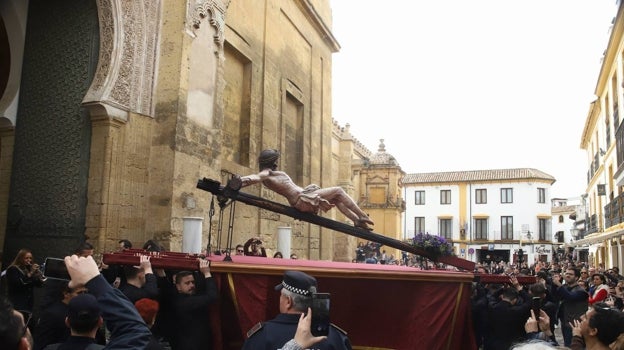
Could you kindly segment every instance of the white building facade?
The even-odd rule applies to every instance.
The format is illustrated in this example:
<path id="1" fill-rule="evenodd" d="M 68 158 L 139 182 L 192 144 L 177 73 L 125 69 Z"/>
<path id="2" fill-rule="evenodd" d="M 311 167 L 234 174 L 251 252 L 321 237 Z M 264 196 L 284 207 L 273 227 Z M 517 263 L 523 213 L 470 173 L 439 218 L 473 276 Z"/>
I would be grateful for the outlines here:
<path id="1" fill-rule="evenodd" d="M 409 174 L 405 176 L 403 182 L 406 207 L 404 218 L 405 238 L 409 239 L 419 232 L 425 232 L 442 236 L 453 242 L 456 255 L 475 262 L 517 262 L 521 250 L 523 261 L 530 263 L 537 260 L 551 261 L 553 246 L 550 189 L 555 180 L 552 176 L 536 169 L 523 168 L 521 169 L 507 169 Z"/>

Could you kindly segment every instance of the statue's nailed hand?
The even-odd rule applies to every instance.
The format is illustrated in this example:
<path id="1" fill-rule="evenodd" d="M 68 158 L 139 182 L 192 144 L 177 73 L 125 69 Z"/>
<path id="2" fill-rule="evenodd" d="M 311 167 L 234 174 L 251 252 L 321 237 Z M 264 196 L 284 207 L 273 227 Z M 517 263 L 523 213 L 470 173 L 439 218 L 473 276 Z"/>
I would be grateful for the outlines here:
<path id="1" fill-rule="evenodd" d="M 231 179 L 228 180 L 226 187 L 232 190 L 237 191 L 242 187 L 242 181 L 240 175 L 234 174 Z"/>

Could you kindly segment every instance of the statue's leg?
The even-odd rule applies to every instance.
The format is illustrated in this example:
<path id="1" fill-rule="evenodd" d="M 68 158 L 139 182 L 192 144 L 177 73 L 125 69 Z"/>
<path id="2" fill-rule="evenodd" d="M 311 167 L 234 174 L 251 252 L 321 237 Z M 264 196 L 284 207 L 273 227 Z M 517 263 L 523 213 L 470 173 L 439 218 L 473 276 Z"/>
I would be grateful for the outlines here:
<path id="1" fill-rule="evenodd" d="M 344 204 L 344 203 L 338 202 L 333 203 L 336 205 L 337 209 L 355 223 L 359 220 L 359 216 L 357 215 L 352 211 Z"/>
<path id="2" fill-rule="evenodd" d="M 374 224 L 374 222 L 369 218 L 367 214 L 363 212 L 351 197 L 340 187 L 332 187 L 330 188 L 326 188 L 316 191 L 320 196 L 336 206 L 343 214 L 353 221 L 355 226 L 370 229 L 366 224 Z"/>
<path id="3" fill-rule="evenodd" d="M 338 200 L 342 202 L 347 208 L 357 216 L 359 221 L 370 224 L 375 224 L 369 217 L 355 202 L 344 190 L 340 189 L 341 191 Z"/>
<path id="4" fill-rule="evenodd" d="M 354 226 L 363 228 L 369 230 L 373 230 L 366 224 L 375 224 L 353 201 L 346 193 L 343 197 L 345 201 L 336 201 L 335 205 L 340 211 L 348 217 L 354 222 Z M 358 215 L 359 212 L 362 215 Z"/>

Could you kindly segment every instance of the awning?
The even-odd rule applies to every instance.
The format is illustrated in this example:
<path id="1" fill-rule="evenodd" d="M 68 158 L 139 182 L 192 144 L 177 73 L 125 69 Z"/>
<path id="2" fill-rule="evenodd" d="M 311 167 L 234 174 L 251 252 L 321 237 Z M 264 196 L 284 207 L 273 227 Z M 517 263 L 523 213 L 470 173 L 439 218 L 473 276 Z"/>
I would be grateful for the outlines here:
<path id="1" fill-rule="evenodd" d="M 537 218 L 542 219 L 551 219 L 552 217 L 552 215 L 550 214 L 536 214 Z"/>
<path id="2" fill-rule="evenodd" d="M 604 242 L 604 241 L 624 235 L 624 230 L 619 230 L 614 232 L 608 233 L 604 233 L 594 236 L 585 238 L 566 244 L 566 246 L 575 247 L 587 244 L 592 244 Z"/>

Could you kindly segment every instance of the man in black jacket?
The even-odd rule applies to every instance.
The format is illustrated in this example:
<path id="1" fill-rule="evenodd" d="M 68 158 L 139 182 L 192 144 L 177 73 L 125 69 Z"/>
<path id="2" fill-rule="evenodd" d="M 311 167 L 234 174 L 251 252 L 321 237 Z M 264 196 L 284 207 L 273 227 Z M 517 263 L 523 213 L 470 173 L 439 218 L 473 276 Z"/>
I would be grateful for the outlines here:
<path id="1" fill-rule="evenodd" d="M 210 273 L 210 264 L 208 260 L 199 259 L 199 270 L 203 279 L 196 284 L 195 275 L 190 271 L 180 271 L 175 276 L 175 290 L 171 290 L 165 297 L 169 306 L 168 315 L 170 326 L 169 342 L 173 350 L 200 350 L 212 349 L 212 334 L 210 326 L 209 306 L 218 300 L 218 292 L 216 284 Z"/>
<path id="2" fill-rule="evenodd" d="M 562 284 L 559 276 L 553 275 L 553 283 L 557 295 L 561 298 L 561 302 L 559 312 L 560 324 L 562 333 L 564 340 L 564 346 L 570 347 L 572 339 L 572 328 L 570 324 L 581 317 L 585 313 L 588 308 L 588 299 L 589 295 L 585 289 L 578 285 L 578 280 L 580 277 L 580 271 L 575 268 L 569 268 L 565 270 L 564 277 L 565 284 Z"/>
<path id="3" fill-rule="evenodd" d="M 514 342 L 523 341 L 525 335 L 524 324 L 530 314 L 531 298 L 529 295 L 518 282 L 516 278 L 512 276 L 511 281 L 512 286 L 502 289 L 499 296 L 500 302 L 492 298 L 489 305 L 488 320 L 488 336 L 485 341 L 484 350 L 508 350 Z"/>
<path id="4" fill-rule="evenodd" d="M 133 304 L 140 299 L 147 298 L 156 300 L 159 295 L 159 291 L 156 277 L 153 272 L 151 264 L 148 256 L 140 255 L 140 267 L 130 266 L 124 266 L 123 269 L 125 278 L 125 282 L 119 288 L 124 294 Z"/>

